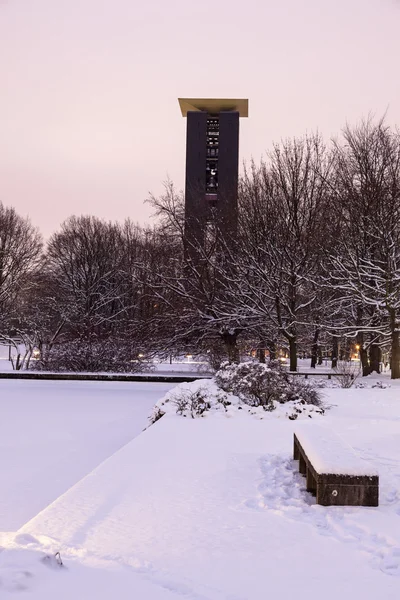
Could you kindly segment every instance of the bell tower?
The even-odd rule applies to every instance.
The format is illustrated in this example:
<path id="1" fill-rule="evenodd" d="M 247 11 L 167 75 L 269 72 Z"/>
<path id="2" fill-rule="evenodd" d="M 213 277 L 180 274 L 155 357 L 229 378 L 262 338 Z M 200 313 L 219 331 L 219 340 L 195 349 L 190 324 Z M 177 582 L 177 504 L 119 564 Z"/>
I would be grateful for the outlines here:
<path id="1" fill-rule="evenodd" d="M 186 247 L 191 255 L 190 249 L 204 244 L 207 222 L 213 217 L 220 231 L 227 237 L 235 237 L 237 230 L 238 175 L 239 147 L 239 117 L 248 117 L 248 99 L 187 99 L 179 98 L 182 116 L 187 118 L 185 205 L 185 239 Z"/>

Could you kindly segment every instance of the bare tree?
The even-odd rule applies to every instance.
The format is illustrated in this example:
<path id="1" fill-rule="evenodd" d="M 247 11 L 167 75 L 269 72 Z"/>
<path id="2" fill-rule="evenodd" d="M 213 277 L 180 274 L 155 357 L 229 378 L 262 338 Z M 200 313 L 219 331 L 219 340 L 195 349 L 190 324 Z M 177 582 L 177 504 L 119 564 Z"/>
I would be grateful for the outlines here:
<path id="1" fill-rule="evenodd" d="M 14 208 L 6 207 L 0 201 L 0 327 L 9 329 L 11 319 L 16 317 L 15 309 L 18 297 L 22 290 L 30 284 L 29 274 L 37 267 L 41 255 L 42 241 L 40 234 L 31 224 L 28 218 L 24 218 L 17 214 Z"/>
<path id="2" fill-rule="evenodd" d="M 53 235 L 49 242 L 46 257 L 46 267 L 48 275 L 48 285 L 56 304 L 57 321 L 59 326 L 55 333 L 61 334 L 55 345 L 54 336 L 47 348 L 52 353 L 43 353 L 43 367 L 52 362 L 52 368 L 56 368 L 55 357 L 60 361 L 60 368 L 77 368 L 79 363 L 81 369 L 92 367 L 100 361 L 103 353 L 103 367 L 107 370 L 107 347 L 110 355 L 117 354 L 110 341 L 111 337 L 117 337 L 124 328 L 120 327 L 120 317 L 125 314 L 127 287 L 124 275 L 124 244 L 120 227 L 93 217 L 71 217 L 62 225 L 61 230 Z M 130 344 L 125 343 L 128 363 L 131 357 L 127 349 Z M 71 360 L 79 354 L 80 362 Z M 77 352 L 79 346 L 81 351 Z"/>
<path id="3" fill-rule="evenodd" d="M 238 337 L 243 330 L 243 323 L 231 306 L 228 273 L 231 266 L 232 245 L 218 225 L 218 215 L 210 208 L 207 217 L 207 225 L 199 224 L 205 231 L 204 239 L 199 240 L 195 236 L 185 237 L 184 230 L 184 202 L 182 193 L 176 193 L 171 182 L 166 182 L 164 195 L 159 198 L 151 197 L 149 201 L 160 219 L 160 230 L 169 238 L 170 249 L 173 249 L 166 260 L 162 261 L 158 270 L 158 283 L 151 289 L 165 309 L 163 316 L 173 325 L 173 330 L 165 344 L 176 349 L 190 345 L 200 352 L 209 351 L 213 356 L 221 355 L 215 348 L 220 344 L 224 345 L 226 357 L 232 362 L 239 359 L 237 342 Z"/>
<path id="4" fill-rule="evenodd" d="M 343 224 L 343 234 L 336 252 L 331 256 L 330 271 L 330 285 L 336 289 L 338 299 L 347 315 L 353 315 L 353 323 L 347 323 L 347 331 L 354 336 L 359 346 L 364 375 L 373 370 L 379 371 L 380 345 L 390 342 L 392 361 L 392 378 L 400 378 L 400 342 L 399 337 L 400 277 L 400 140 L 398 132 L 390 130 L 383 120 L 376 123 L 369 119 L 354 128 L 346 127 L 343 132 L 345 144 L 336 143 L 336 207 L 341 213 Z"/>
<path id="5" fill-rule="evenodd" d="M 330 176 L 331 160 L 320 137 L 316 135 L 283 143 L 275 146 L 268 163 L 263 163 L 258 170 L 253 164 L 251 171 L 246 173 L 241 186 L 241 259 L 238 263 L 237 279 L 234 283 L 235 293 L 241 304 L 241 312 L 256 326 L 266 328 L 266 332 L 274 331 L 285 339 L 289 347 L 291 371 L 297 369 L 298 326 L 309 319 L 311 309 L 318 301 L 318 292 L 314 283 L 320 262 L 319 247 L 323 242 L 330 195 L 328 181 Z"/>

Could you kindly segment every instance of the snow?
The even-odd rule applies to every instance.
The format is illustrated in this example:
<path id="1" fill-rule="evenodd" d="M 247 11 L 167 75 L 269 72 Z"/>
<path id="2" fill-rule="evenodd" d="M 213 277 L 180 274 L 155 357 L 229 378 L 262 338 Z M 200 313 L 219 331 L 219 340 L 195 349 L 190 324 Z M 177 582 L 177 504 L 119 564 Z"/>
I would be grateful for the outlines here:
<path id="1" fill-rule="evenodd" d="M 0 597 L 14 598 L 19 586 L 25 588 L 21 597 L 34 600 L 93 598 L 97 600 L 143 598 L 150 600 L 186 598 L 197 600 L 263 600 L 269 595 L 285 600 L 295 597 L 302 600 L 323 595 L 326 600 L 352 600 L 355 594 L 368 600 L 373 598 L 398 599 L 400 580 L 400 418 L 398 389 L 324 389 L 325 400 L 331 407 L 324 416 L 313 418 L 307 426 L 331 428 L 380 474 L 380 506 L 376 508 L 354 507 L 320 507 L 305 490 L 305 482 L 292 458 L 293 434 L 299 424 L 271 413 L 265 418 L 215 411 L 200 419 L 183 418 L 170 412 L 131 441 L 109 452 L 108 458 L 82 477 L 76 460 L 76 483 L 25 523 L 0 536 Z M 25 426 L 24 437 L 30 452 L 34 453 L 43 412 L 32 408 L 30 415 L 31 429 Z M 76 402 L 65 425 L 71 437 L 75 426 L 81 431 L 80 402 Z M 41 561 L 44 555 L 60 551 L 65 567 L 61 568 Z M 25 488 L 25 506 L 36 495 L 35 485 Z M 98 439 L 86 422 L 86 445 Z M 117 385 L 133 389 L 134 384 L 115 384 L 95 383 L 98 390 Z M 24 396 L 35 382 L 8 382 L 9 388 L 24 383 Z M 123 428 L 127 407 L 119 408 L 119 427 Z M 71 387 L 70 381 L 65 386 L 64 402 Z M 58 435 L 62 435 L 63 419 L 59 420 Z M 111 416 L 104 408 L 103 423 Z M 45 382 L 54 385 L 53 394 L 61 382 Z M 83 459 L 84 449 L 81 445 L 79 457 Z"/>
<path id="2" fill-rule="evenodd" d="M 356 476 L 371 476 L 378 475 L 377 470 L 364 460 L 357 456 L 353 449 L 339 438 L 332 429 L 308 423 L 307 426 L 303 426 L 295 430 L 295 434 L 303 449 L 317 473 L 322 474 L 330 474 Z"/>
<path id="3" fill-rule="evenodd" d="M 199 360 L 195 360 L 192 358 L 182 358 L 170 362 L 158 361 L 160 362 L 154 361 L 153 366 L 153 372 L 162 375 L 189 375 L 206 376 L 211 374 L 209 366 L 207 362 Z"/>
<path id="4" fill-rule="evenodd" d="M 0 506 L 0 530 L 9 531 L 17 529 L 123 445 L 128 442 L 146 426 L 146 419 L 152 404 L 174 384 L 154 384 L 112 382 L 16 381 L 0 380 L 0 465 L 1 483 Z"/>
<path id="5" fill-rule="evenodd" d="M 7 371 L 11 371 L 12 369 L 12 365 L 10 361 L 8 360 L 9 356 L 9 347 L 4 345 L 0 344 L 0 372 Z"/>
<path id="6" fill-rule="evenodd" d="M 0 597 L 6 599 L 14 599 L 16 592 L 23 592 L 21 596 L 17 596 L 25 599 L 56 600 L 84 600 L 104 598 L 123 600 L 132 600 L 132 591 L 134 588 L 136 598 L 156 600 L 171 600 L 177 596 L 144 579 L 138 575 L 128 572 L 123 567 L 116 565 L 110 569 L 100 569 L 92 566 L 75 563 L 73 569 L 66 567 L 60 569 L 46 564 L 44 553 L 28 550 L 9 549 L 4 551 L 0 554 Z"/>

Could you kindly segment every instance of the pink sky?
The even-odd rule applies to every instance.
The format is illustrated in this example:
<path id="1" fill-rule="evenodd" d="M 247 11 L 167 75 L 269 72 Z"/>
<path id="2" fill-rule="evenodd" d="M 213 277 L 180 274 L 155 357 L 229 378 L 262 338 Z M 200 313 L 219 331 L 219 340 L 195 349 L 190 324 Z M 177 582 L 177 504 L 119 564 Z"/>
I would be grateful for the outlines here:
<path id="1" fill-rule="evenodd" d="M 203 0 L 199 2 L 179 0 L 1 0 L 0 5 L 0 200 L 30 217 L 47 238 L 70 214 L 92 214 L 109 219 L 130 217 L 143 223 L 149 218 L 150 208 L 142 203 L 150 191 L 161 193 L 163 180 L 169 175 L 180 189 L 184 186 L 185 121 L 180 114 L 177 97 L 247 97 L 250 103 L 250 118 L 241 121 L 241 159 L 259 158 L 276 140 L 319 128 L 327 138 L 339 132 L 346 120 L 353 122 L 373 111 L 379 117 L 387 110 L 388 124 L 400 123 L 400 4 L 393 0 Z"/>

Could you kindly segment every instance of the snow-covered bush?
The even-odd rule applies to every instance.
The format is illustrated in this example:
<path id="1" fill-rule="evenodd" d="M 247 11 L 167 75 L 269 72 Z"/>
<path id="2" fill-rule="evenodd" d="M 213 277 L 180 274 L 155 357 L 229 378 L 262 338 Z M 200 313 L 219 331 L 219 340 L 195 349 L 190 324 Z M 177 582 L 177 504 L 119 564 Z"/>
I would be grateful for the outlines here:
<path id="1" fill-rule="evenodd" d="M 301 404 L 305 404 L 317 406 L 321 406 L 321 401 L 320 394 L 315 386 L 311 383 L 306 382 L 303 378 L 294 376 L 289 382 L 289 386 L 288 395 L 291 400 L 298 400 Z M 289 379 L 291 377 L 288 375 Z"/>
<path id="2" fill-rule="evenodd" d="M 287 403 L 287 409 L 286 416 L 291 420 L 296 420 L 301 414 L 306 415 L 311 418 L 315 415 L 324 415 L 325 411 L 321 404 L 317 405 L 311 404 L 307 404 L 306 400 L 300 399 L 299 400 L 291 401 Z"/>
<path id="3" fill-rule="evenodd" d="M 255 407 L 261 406 L 265 410 L 272 410 L 276 407 L 275 403 L 283 403 L 300 400 L 307 404 L 318 406 L 320 402 L 320 397 L 317 389 L 300 378 L 296 378 L 286 372 L 279 363 L 271 361 L 269 364 L 265 364 L 249 362 L 237 364 L 224 363 L 215 376 L 215 381 L 220 388 L 239 397 L 243 402 Z"/>
<path id="4" fill-rule="evenodd" d="M 321 376 L 321 378 L 317 377 L 313 377 L 310 382 L 310 383 L 314 388 L 321 389 L 325 389 L 340 388 L 341 386 L 339 381 L 336 381 L 337 378 L 333 378 L 331 379 Z"/>
<path id="5" fill-rule="evenodd" d="M 165 415 L 165 411 L 157 404 L 153 407 L 153 411 L 149 418 L 150 424 L 153 424 L 163 417 Z"/>
<path id="6" fill-rule="evenodd" d="M 203 418 L 211 416 L 233 418 L 254 418 L 258 419 L 281 418 L 293 420 L 299 418 L 309 418 L 318 417 L 324 414 L 324 409 L 321 405 L 309 404 L 305 399 L 297 398 L 285 402 L 273 401 L 266 411 L 263 405 L 251 405 L 232 393 L 221 390 L 214 379 L 201 379 L 195 381 L 180 384 L 171 390 L 161 399 L 155 405 L 149 420 L 151 425 L 166 415 L 175 417 L 177 415 L 189 418 Z"/>
<path id="7" fill-rule="evenodd" d="M 32 366 L 35 370 L 45 370 L 59 372 L 140 372 L 144 366 L 148 367 L 138 349 L 129 341 L 110 338 L 109 339 L 89 341 L 77 339 L 54 345 L 51 350 L 42 354 L 41 359 L 35 362 Z"/>
<path id="8" fill-rule="evenodd" d="M 167 393 L 154 407 L 150 420 L 151 425 L 165 415 L 179 415 L 190 418 L 205 417 L 211 413 L 221 416 L 231 417 L 235 415 L 255 417 L 259 419 L 270 418 L 272 414 L 278 418 L 287 418 L 291 420 L 323 415 L 324 413 L 319 390 L 301 378 L 288 374 L 279 363 L 271 361 L 267 364 L 249 362 L 238 364 L 224 363 L 213 379 L 198 380 L 190 383 L 183 383 Z"/>
<path id="9" fill-rule="evenodd" d="M 368 386 L 365 382 L 361 381 L 359 382 L 357 382 L 354 387 L 357 389 L 364 389 L 368 387 Z"/>
<path id="10" fill-rule="evenodd" d="M 193 382 L 181 384 L 166 394 L 164 398 L 157 402 L 150 417 L 150 423 L 153 424 L 167 413 L 177 414 L 181 416 L 193 418 L 204 416 L 204 413 L 212 409 L 226 411 L 231 402 L 228 398 L 226 394 L 217 388 L 212 380 L 198 380 Z"/>
<path id="11" fill-rule="evenodd" d="M 373 384 L 372 383 L 371 388 L 386 389 L 391 386 L 386 383 L 381 381 L 380 379 Z"/>
<path id="12" fill-rule="evenodd" d="M 386 389 L 392 387 L 387 383 L 380 380 L 376 381 L 372 380 L 372 382 L 369 376 L 365 377 L 363 381 L 358 382 L 355 384 L 355 388 L 360 389 L 374 388 L 377 389 Z"/>
<path id="13" fill-rule="evenodd" d="M 176 413 L 180 415 L 195 417 L 200 416 L 207 410 L 211 409 L 211 403 L 208 398 L 207 389 L 200 387 L 194 390 L 181 390 L 180 393 L 176 394 L 171 401 L 172 404 L 176 406 Z"/>

